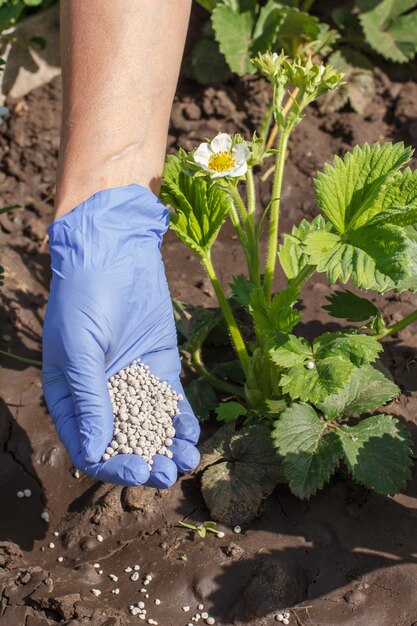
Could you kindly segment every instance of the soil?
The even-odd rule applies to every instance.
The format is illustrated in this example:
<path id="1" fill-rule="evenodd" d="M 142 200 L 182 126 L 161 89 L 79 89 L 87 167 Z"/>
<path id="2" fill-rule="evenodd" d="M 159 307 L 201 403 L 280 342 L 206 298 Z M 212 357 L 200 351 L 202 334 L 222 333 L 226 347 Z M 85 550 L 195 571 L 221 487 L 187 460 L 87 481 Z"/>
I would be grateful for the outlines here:
<path id="1" fill-rule="evenodd" d="M 199 522 L 209 519 L 196 479 L 185 475 L 169 492 L 124 488 L 98 483 L 75 472 L 51 424 L 42 395 L 39 368 L 3 356 L 0 386 L 1 408 L 0 431 L 0 626 L 45 626 L 54 624 L 112 626 L 141 623 L 127 611 L 130 604 L 142 599 L 142 576 L 151 572 L 147 616 L 163 626 L 187 626 L 201 601 L 220 626 L 264 626 L 275 623 L 272 616 L 278 609 L 289 609 L 291 626 L 410 626 L 417 623 L 417 550 L 414 538 L 417 525 L 417 471 L 405 491 L 392 499 L 378 496 L 340 476 L 309 502 L 299 501 L 284 486 L 277 489 L 266 501 L 261 515 L 238 535 L 226 527 L 222 540 L 211 534 L 203 539 L 175 525 L 180 518 Z M 62 84 L 58 78 L 19 101 L 9 103 L 12 113 L 0 131 L 1 166 L 0 206 L 18 203 L 23 207 L 0 217 L 1 261 L 7 272 L 0 308 L 1 348 L 35 360 L 40 358 L 41 329 L 50 278 L 46 230 L 52 218 L 55 168 L 58 148 Z M 389 140 L 417 143 L 417 83 L 392 81 L 380 71 L 376 73 L 377 91 L 366 119 L 347 109 L 339 113 L 323 115 L 313 107 L 291 141 L 283 201 L 281 227 L 283 233 L 303 217 L 310 218 L 316 213 L 311 177 L 325 161 L 359 143 Z M 180 83 L 173 110 L 167 149 L 172 152 L 179 146 L 189 149 L 219 131 L 238 131 L 249 138 L 261 119 L 269 95 L 265 83 L 255 78 L 242 78 L 227 86 L 204 88 L 185 80 Z M 383 361 L 404 393 L 388 409 L 405 422 L 417 443 L 417 335 L 413 326 L 386 342 Z M 190 304 L 213 307 L 216 300 L 198 260 L 169 232 L 163 250 L 172 296 Z M 330 289 L 321 277 L 307 284 L 303 294 L 304 319 L 299 331 L 307 337 L 339 326 L 321 308 Z M 224 227 L 213 255 L 225 286 L 233 274 L 244 273 L 243 257 L 232 230 Z M 375 297 L 389 321 L 395 321 L 417 307 L 417 295 Z M 263 207 L 268 202 L 271 180 L 257 186 Z M 124 569 L 139 563 L 141 578 L 134 583 Z M 30 487 L 33 496 L 19 500 L 15 492 Z M 48 524 L 39 517 L 45 509 L 51 516 Z M 100 598 L 91 594 L 94 587 L 102 591 Z M 109 573 L 119 576 L 117 583 L 109 579 Z M 93 566 L 99 562 L 102 574 Z"/>

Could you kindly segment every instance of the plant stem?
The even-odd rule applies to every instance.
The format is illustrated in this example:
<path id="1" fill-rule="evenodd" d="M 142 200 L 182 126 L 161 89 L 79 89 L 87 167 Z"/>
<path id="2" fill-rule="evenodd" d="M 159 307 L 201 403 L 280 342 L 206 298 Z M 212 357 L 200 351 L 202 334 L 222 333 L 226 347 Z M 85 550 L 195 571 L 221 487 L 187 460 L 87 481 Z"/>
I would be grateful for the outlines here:
<path id="1" fill-rule="evenodd" d="M 8 356 L 16 360 L 32 365 L 40 367 L 42 367 L 42 361 L 40 361 L 20 356 L 8 351 L 0 350 L 0 354 L 6 356 Z"/>
<path id="2" fill-rule="evenodd" d="M 210 258 L 209 252 L 205 257 L 201 258 L 215 292 L 229 330 L 236 352 L 245 374 L 247 372 L 249 364 L 249 356 L 243 339 L 230 306 L 223 291 Z"/>
<path id="3" fill-rule="evenodd" d="M 401 320 L 389 326 L 381 333 L 376 337 L 379 339 L 395 334 L 409 325 L 416 321 L 417 321 L 417 310 L 411 313 L 405 317 Z"/>
<path id="4" fill-rule="evenodd" d="M 280 207 L 281 193 L 287 146 L 290 133 L 288 130 L 282 130 L 278 144 L 278 151 L 275 170 L 275 174 L 272 191 L 272 196 L 270 214 L 270 223 L 268 241 L 268 248 L 264 280 L 264 289 L 267 300 L 271 301 L 272 287 L 276 263 L 278 239 L 279 225 L 279 211 Z"/>
<path id="5" fill-rule="evenodd" d="M 252 168 L 248 168 L 246 175 L 247 188 L 248 202 L 248 215 L 252 218 L 253 222 L 255 217 L 256 203 L 256 195 Z"/>
<path id="6" fill-rule="evenodd" d="M 299 289 L 314 272 L 315 270 L 315 266 L 310 265 L 306 265 L 295 278 L 290 281 L 290 286 Z"/>
<path id="7" fill-rule="evenodd" d="M 239 387 L 221 380 L 209 371 L 205 366 L 202 360 L 201 353 L 201 346 L 191 352 L 193 363 L 198 374 L 215 388 L 219 390 L 241 398 L 245 398 L 244 390 Z"/>
<path id="8" fill-rule="evenodd" d="M 288 99 L 283 109 L 283 114 L 286 116 L 289 111 L 292 107 L 295 99 L 299 91 L 299 87 L 295 87 L 291 94 L 290 94 Z M 276 139 L 279 128 L 276 122 L 270 134 L 270 135 L 266 144 L 266 150 L 271 149 Z"/>
<path id="9" fill-rule="evenodd" d="M 229 192 L 243 219 L 246 236 L 246 245 L 243 243 L 246 257 L 250 280 L 257 286 L 260 284 L 260 274 L 259 251 L 258 241 L 255 230 L 255 192 L 252 172 L 251 174 L 252 178 L 248 188 L 248 201 L 249 211 L 247 211 L 244 203 L 236 186 L 232 184 L 229 187 Z"/>
<path id="10" fill-rule="evenodd" d="M 231 195 L 244 223 L 245 224 L 248 218 L 248 214 L 244 203 L 238 191 L 236 186 L 232 182 L 228 187 L 229 194 Z"/>

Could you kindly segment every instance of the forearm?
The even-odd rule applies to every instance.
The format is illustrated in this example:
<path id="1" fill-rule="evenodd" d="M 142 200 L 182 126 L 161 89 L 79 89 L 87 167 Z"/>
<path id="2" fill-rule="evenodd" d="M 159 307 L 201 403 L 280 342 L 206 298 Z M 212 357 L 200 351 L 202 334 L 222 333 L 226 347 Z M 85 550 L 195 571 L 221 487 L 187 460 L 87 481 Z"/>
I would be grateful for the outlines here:
<path id="1" fill-rule="evenodd" d="M 57 175 L 56 209 L 57 217 L 65 213 L 100 189 L 138 183 L 158 193 L 165 154 L 168 123 L 182 55 L 189 15 L 191 0 L 78 0 L 61 0 L 61 35 L 63 82 L 63 116 L 60 152 Z"/>

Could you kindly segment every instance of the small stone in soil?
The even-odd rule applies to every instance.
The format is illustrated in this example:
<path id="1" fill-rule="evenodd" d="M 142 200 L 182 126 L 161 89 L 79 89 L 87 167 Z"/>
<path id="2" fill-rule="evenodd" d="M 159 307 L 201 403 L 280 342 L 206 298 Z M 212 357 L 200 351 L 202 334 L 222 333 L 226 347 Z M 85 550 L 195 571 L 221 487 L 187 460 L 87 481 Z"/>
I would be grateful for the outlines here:
<path id="1" fill-rule="evenodd" d="M 241 532 L 241 527 L 238 525 L 234 527 L 233 532 L 237 534 L 240 534 Z"/>
<path id="2" fill-rule="evenodd" d="M 99 535 L 96 535 L 96 538 L 98 542 L 103 542 L 104 540 L 103 536 L 101 534 L 97 534 Z"/>
<path id="3" fill-rule="evenodd" d="M 190 606 L 186 605 L 188 606 L 183 606 L 182 609 L 184 612 L 188 612 L 190 610 Z"/>
<path id="4" fill-rule="evenodd" d="M 201 611 L 204 609 L 204 606 L 201 602 L 199 605 L 198 603 L 197 609 Z"/>
<path id="5" fill-rule="evenodd" d="M 48 545 L 48 547 L 52 549 L 55 548 L 55 544 L 52 542 L 51 541 Z"/>
<path id="6" fill-rule="evenodd" d="M 100 564 L 98 563 L 96 563 L 92 566 L 96 569 L 100 569 Z"/>
<path id="7" fill-rule="evenodd" d="M 47 511 L 43 511 L 41 514 L 41 520 L 42 518 L 45 522 L 49 522 L 49 513 Z"/>
<path id="8" fill-rule="evenodd" d="M 63 563 L 64 558 L 61 556 L 57 558 L 57 561 L 61 563 L 62 561 Z"/>

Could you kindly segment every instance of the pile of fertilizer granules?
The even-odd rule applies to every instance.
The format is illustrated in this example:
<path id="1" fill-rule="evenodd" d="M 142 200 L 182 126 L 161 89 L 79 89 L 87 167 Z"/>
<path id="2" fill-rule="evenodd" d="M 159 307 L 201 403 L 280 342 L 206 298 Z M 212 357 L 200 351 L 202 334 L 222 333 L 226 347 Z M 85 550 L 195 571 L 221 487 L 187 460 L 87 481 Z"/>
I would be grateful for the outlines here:
<path id="1" fill-rule="evenodd" d="M 154 454 L 160 454 L 172 459 L 172 451 L 168 448 L 173 444 L 172 439 L 175 435 L 175 430 L 173 424 L 173 417 L 179 413 L 178 402 L 184 398 L 168 384 L 149 372 L 149 367 L 137 359 L 130 366 L 123 369 L 109 379 L 108 385 L 114 416 L 114 429 L 113 438 L 102 457 L 104 461 L 117 454 L 135 454 L 141 456 L 152 466 Z"/>

